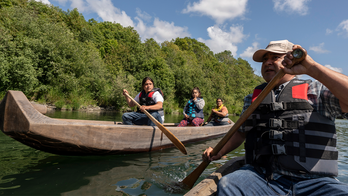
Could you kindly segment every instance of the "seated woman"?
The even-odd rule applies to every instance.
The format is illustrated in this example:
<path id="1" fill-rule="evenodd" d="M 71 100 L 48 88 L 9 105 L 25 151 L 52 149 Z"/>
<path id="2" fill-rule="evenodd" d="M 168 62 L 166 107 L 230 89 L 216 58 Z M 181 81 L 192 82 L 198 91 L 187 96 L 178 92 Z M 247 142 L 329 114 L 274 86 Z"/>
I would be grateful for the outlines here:
<path id="1" fill-rule="evenodd" d="M 205 124 L 205 126 L 215 126 L 226 125 L 230 124 L 230 121 L 228 117 L 228 110 L 223 104 L 223 100 L 220 98 L 219 97 L 216 101 L 217 106 L 214 108 L 213 108 L 211 113 Z"/>
<path id="2" fill-rule="evenodd" d="M 201 96 L 201 93 L 199 88 L 198 87 L 194 87 L 191 92 L 192 97 L 188 101 L 184 108 L 183 115 L 184 113 L 184 119 L 179 123 L 178 127 L 183 127 L 188 125 L 191 124 L 195 126 L 197 126 L 201 125 L 204 121 L 203 106 L 204 108 L 205 102 Z"/>
<path id="3" fill-rule="evenodd" d="M 155 124 L 148 118 L 144 112 L 144 110 L 147 110 L 158 122 L 163 123 L 164 121 L 163 102 L 164 100 L 162 91 L 158 88 L 154 88 L 154 84 L 153 80 L 149 77 L 145 77 L 142 82 L 142 86 L 143 90 L 139 93 L 138 92 L 137 96 L 133 99 L 138 102 L 141 106 L 136 112 L 129 112 L 122 115 L 123 124 L 130 125 L 134 124 L 137 125 L 142 125 L 155 126 Z M 126 98 L 129 107 L 134 107 L 136 104 L 129 98 L 125 95 L 129 92 L 123 88 L 123 94 Z"/>

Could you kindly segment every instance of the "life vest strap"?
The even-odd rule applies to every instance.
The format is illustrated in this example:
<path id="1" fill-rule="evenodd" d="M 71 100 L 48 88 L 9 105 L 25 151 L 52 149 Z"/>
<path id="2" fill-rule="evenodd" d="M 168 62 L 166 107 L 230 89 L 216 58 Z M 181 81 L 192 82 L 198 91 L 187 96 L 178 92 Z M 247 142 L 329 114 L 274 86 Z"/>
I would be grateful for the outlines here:
<path id="1" fill-rule="evenodd" d="M 248 126 L 265 128 L 278 129 L 298 129 L 302 126 L 298 126 L 300 121 L 294 121 L 282 119 L 270 118 L 267 123 L 267 121 L 265 120 L 258 119 L 252 118 L 254 119 L 250 119 L 246 120 L 243 126 L 247 127 Z M 311 122 L 306 122 L 308 123 L 304 123 L 303 128 L 306 130 L 314 130 L 323 132 L 327 133 L 331 133 L 334 134 L 336 130 L 331 126 L 333 125 L 319 123 Z"/>
<path id="2" fill-rule="evenodd" d="M 296 110 L 313 110 L 313 107 L 307 102 L 271 102 L 273 103 L 265 104 L 260 104 L 257 109 L 258 110 L 259 110 L 263 113 L 271 112 L 275 111 L 279 111 Z"/>
<path id="3" fill-rule="evenodd" d="M 270 139 L 268 140 L 279 141 L 289 141 L 301 143 L 305 143 L 321 145 L 325 145 L 335 147 L 338 139 L 325 137 L 320 136 L 310 135 L 306 135 L 299 133 L 300 134 L 297 133 L 286 131 L 270 130 L 268 136 L 268 138 L 263 137 L 262 136 L 261 140 Z M 266 136 L 267 137 L 267 134 L 265 134 Z"/>
<path id="4" fill-rule="evenodd" d="M 278 144 L 273 144 L 262 147 L 259 151 L 258 151 L 256 155 L 285 155 L 300 156 L 300 147 L 296 147 Z M 315 149 L 311 149 L 307 148 L 305 149 L 306 157 L 313 158 L 328 160 L 337 160 L 338 158 L 338 152 L 336 151 L 321 150 Z"/>

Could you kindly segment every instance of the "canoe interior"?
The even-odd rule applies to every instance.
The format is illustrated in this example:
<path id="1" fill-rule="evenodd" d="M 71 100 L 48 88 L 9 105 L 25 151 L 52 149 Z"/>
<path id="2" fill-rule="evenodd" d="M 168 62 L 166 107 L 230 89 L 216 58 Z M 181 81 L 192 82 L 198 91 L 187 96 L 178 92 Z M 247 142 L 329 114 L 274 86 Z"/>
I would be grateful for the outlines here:
<path id="1" fill-rule="evenodd" d="M 146 152 L 160 150 L 166 148 L 174 147 L 171 141 L 163 134 L 159 128 L 150 126 L 121 125 L 112 121 L 71 120 L 67 119 L 56 119 L 50 118 L 37 111 L 21 91 L 8 91 L 4 98 L 0 104 L 0 129 L 7 135 L 27 145 L 36 149 L 51 153 L 63 155 L 107 155 L 125 153 Z M 211 138 L 220 137 L 227 133 L 233 125 L 210 127 L 176 127 L 177 123 L 165 123 L 166 128 L 171 132 L 184 144 L 205 140 Z"/>

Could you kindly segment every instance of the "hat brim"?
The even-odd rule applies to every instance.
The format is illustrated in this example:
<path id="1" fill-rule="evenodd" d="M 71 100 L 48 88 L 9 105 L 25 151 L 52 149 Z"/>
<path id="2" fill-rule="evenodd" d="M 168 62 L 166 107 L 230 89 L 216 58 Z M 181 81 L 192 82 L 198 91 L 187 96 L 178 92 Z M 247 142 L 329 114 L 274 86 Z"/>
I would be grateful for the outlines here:
<path id="1" fill-rule="evenodd" d="M 286 54 L 286 52 L 277 50 L 267 49 L 260 49 L 256 51 L 253 55 L 253 60 L 256 62 L 263 62 L 263 58 L 266 53 L 269 52 L 280 54 Z"/>

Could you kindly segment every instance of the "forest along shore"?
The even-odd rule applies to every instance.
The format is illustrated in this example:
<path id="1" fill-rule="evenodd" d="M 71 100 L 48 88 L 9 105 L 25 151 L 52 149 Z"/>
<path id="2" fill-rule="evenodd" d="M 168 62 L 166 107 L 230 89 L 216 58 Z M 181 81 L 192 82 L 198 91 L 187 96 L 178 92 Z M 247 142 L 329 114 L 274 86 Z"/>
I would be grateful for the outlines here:
<path id="1" fill-rule="evenodd" d="M 142 40 L 137 31 L 131 27 L 123 27 L 120 23 L 100 22 L 93 19 L 86 21 L 82 14 L 76 9 L 64 11 L 58 7 L 47 5 L 37 1 L 7 0 L 5 4 L 0 4 L 0 17 L 7 20 L 0 20 L 1 33 L 0 48 L 1 60 L 0 97 L 4 97 L 8 90 L 20 90 L 32 101 L 54 104 L 58 109 L 96 111 L 104 109 L 108 110 L 114 107 L 120 111 L 127 111 L 127 104 L 121 92 L 125 88 L 133 97 L 142 90 L 141 82 L 144 77 L 151 77 L 154 81 L 154 86 L 161 89 L 164 95 L 163 107 L 168 114 L 182 110 L 191 95 L 191 89 L 196 86 L 200 88 L 205 104 L 204 113 L 210 113 L 215 104 L 216 98 L 222 98 L 230 113 L 240 114 L 243 107 L 243 97 L 253 92 L 254 87 L 260 84 L 264 81 L 261 76 L 255 74 L 253 69 L 247 61 L 241 58 L 235 58 L 230 50 L 215 53 L 204 43 L 190 37 L 178 38 L 160 43 L 156 42 L 153 38 Z"/>

